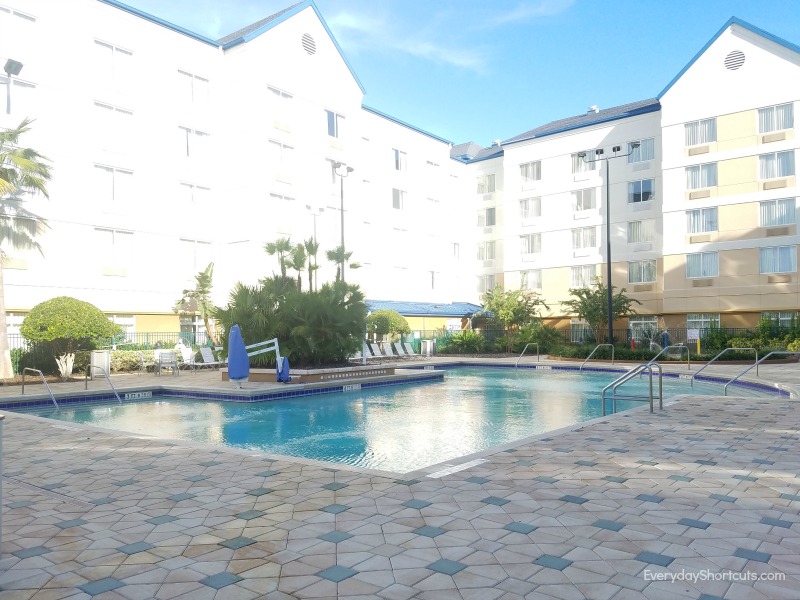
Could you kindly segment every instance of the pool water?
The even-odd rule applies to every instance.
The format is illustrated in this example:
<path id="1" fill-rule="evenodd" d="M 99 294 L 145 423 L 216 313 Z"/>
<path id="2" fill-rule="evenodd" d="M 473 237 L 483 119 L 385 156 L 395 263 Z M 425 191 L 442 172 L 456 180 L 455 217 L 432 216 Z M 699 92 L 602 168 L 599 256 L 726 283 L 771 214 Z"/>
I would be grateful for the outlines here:
<path id="1" fill-rule="evenodd" d="M 600 390 L 621 374 L 573 371 L 461 367 L 448 369 L 445 381 L 266 402 L 242 403 L 163 397 L 125 403 L 65 405 L 59 411 L 52 408 L 23 411 L 49 418 L 159 437 L 195 441 L 400 473 L 404 473 L 601 416 Z M 721 395 L 721 385 L 696 382 L 693 390 L 685 379 L 664 378 L 664 398 L 684 393 Z M 619 393 L 646 394 L 647 378 L 642 377 L 625 384 Z M 617 411 L 645 405 L 639 402 L 617 400 Z M 735 395 L 767 395 L 738 387 Z"/>

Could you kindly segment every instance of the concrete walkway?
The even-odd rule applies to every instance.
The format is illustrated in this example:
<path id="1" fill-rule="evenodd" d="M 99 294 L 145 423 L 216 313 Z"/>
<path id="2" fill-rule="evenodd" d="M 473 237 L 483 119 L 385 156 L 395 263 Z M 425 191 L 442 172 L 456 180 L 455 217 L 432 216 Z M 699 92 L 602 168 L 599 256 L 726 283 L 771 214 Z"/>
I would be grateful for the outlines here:
<path id="1" fill-rule="evenodd" d="M 638 409 L 484 454 L 481 460 L 434 473 L 388 474 L 183 442 L 170 442 L 5 412 L 3 468 L 3 534 L 0 561 L 0 599 L 192 599 L 304 598 L 471 599 L 744 599 L 799 598 L 800 582 L 800 414 L 796 400 L 685 397 L 653 415 Z M 216 371 L 170 376 L 128 375 L 111 378 L 118 389 L 193 383 L 200 388 L 231 389 Z M 798 390 L 800 365 L 762 366 L 760 378 Z M 744 366 L 714 368 L 714 374 L 741 371 Z M 82 383 L 57 384 L 53 391 L 84 387 Z M 108 382 L 95 380 L 89 389 L 108 389 Z M 0 388 L 2 398 L 20 390 Z"/>

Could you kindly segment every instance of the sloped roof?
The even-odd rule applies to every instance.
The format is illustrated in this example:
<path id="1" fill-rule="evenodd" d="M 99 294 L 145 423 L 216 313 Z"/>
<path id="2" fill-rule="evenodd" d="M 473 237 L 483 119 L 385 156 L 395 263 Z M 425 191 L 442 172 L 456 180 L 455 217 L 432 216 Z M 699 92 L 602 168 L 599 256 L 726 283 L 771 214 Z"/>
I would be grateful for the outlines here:
<path id="1" fill-rule="evenodd" d="M 505 140 L 502 144 L 505 145 L 590 126 L 606 122 L 658 111 L 661 107 L 658 99 L 652 98 L 596 111 L 593 111 L 571 117 L 560 119 Z"/>
<path id="2" fill-rule="evenodd" d="M 240 38 L 245 42 L 244 38 L 287 13 L 305 2 L 301 1 L 294 4 L 276 13 L 217 40 L 217 43 L 223 46 Z"/>
<path id="3" fill-rule="evenodd" d="M 371 300 L 367 299 L 365 302 L 370 311 L 382 309 L 393 310 L 404 316 L 416 316 L 445 317 L 458 318 L 471 316 L 482 309 L 481 306 L 465 302 L 443 303 L 415 302 Z"/>
<path id="4" fill-rule="evenodd" d="M 468 160 L 474 158 L 482 148 L 482 147 L 474 142 L 470 141 L 465 143 L 455 145 L 451 148 L 450 157 L 455 159 Z"/>
<path id="5" fill-rule="evenodd" d="M 429 132 L 421 129 L 401 120 L 391 116 L 378 110 L 362 104 L 362 109 L 400 125 L 422 134 L 436 140 L 452 146 L 452 142 Z"/>

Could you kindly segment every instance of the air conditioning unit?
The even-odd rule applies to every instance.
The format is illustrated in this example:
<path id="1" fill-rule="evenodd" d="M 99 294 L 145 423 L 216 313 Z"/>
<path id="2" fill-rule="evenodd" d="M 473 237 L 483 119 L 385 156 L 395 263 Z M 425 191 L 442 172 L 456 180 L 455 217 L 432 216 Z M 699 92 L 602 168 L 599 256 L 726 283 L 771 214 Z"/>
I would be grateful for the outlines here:
<path id="1" fill-rule="evenodd" d="M 483 260 L 482 262 L 482 266 L 485 267 L 492 267 L 494 262 L 493 258 L 489 260 Z"/>
<path id="2" fill-rule="evenodd" d="M 786 236 L 790 235 L 789 228 L 787 227 L 772 227 L 765 230 L 766 237 Z"/>
<path id="3" fill-rule="evenodd" d="M 692 279 L 692 287 L 709 287 L 713 286 L 713 279 Z"/>

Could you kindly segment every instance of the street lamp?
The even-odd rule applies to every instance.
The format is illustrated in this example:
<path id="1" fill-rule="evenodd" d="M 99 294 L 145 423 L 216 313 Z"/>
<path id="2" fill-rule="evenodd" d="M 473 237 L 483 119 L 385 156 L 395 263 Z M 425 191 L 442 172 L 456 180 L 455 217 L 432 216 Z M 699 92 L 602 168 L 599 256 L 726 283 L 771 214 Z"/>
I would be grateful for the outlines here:
<path id="1" fill-rule="evenodd" d="M 18 76 L 23 66 L 21 62 L 12 59 L 8 59 L 5 64 L 4 69 L 7 75 L 7 114 L 10 114 L 11 110 L 11 94 L 12 76 Z"/>
<path id="2" fill-rule="evenodd" d="M 344 178 L 348 176 L 354 169 L 341 162 L 335 162 L 333 166 L 335 171 L 340 176 L 340 202 L 341 224 L 341 258 L 340 271 L 342 283 L 345 281 L 345 252 L 344 229 L 344 197 L 343 184 Z"/>
<path id="3" fill-rule="evenodd" d="M 607 296 L 608 338 L 606 343 L 613 343 L 613 299 L 612 276 L 611 249 L 611 228 L 610 195 L 609 162 L 611 159 L 627 157 L 631 155 L 635 149 L 640 146 L 640 142 L 630 142 L 630 151 L 626 154 L 618 154 L 622 148 L 619 146 L 612 146 L 613 156 L 603 156 L 604 152 L 603 149 L 596 149 L 594 158 L 588 161 L 586 152 L 581 152 L 577 154 L 585 163 L 593 163 L 599 160 L 605 161 L 606 169 L 606 244 L 606 262 Z"/>

